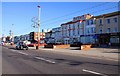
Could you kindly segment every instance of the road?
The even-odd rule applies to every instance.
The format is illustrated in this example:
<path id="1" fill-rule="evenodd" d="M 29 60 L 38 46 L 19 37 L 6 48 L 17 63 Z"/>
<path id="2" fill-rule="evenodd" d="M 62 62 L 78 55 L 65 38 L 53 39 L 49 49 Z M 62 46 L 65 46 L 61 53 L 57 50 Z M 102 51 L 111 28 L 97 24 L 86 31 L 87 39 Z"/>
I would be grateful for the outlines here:
<path id="1" fill-rule="evenodd" d="M 104 76 L 108 76 L 114 74 L 117 76 L 118 72 L 118 66 L 119 66 L 117 61 L 108 60 L 100 59 L 91 58 L 86 56 L 76 56 L 64 54 L 62 54 L 55 52 L 39 50 L 40 51 L 34 50 L 15 50 L 14 48 L 10 47 L 1 47 L 0 45 L 0 48 L 2 48 L 2 73 L 5 74 L 89 74 Z"/>

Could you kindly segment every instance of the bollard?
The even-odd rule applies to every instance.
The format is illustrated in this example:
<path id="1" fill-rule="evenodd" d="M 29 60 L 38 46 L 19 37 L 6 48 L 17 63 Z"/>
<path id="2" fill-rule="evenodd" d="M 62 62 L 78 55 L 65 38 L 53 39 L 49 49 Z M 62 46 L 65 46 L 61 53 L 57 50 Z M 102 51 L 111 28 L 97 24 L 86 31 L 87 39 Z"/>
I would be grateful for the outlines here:
<path id="1" fill-rule="evenodd" d="M 38 49 L 38 46 L 36 46 L 36 49 Z"/>

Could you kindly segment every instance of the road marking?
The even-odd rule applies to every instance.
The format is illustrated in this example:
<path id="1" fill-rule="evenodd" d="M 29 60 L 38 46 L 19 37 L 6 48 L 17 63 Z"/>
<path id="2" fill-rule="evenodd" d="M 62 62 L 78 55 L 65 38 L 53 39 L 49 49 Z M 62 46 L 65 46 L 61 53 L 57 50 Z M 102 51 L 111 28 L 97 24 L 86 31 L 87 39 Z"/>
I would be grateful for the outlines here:
<path id="1" fill-rule="evenodd" d="M 91 73 L 104 76 L 109 76 L 101 73 L 100 73 L 93 71 L 88 70 L 84 69 L 82 71 Z"/>
<path id="2" fill-rule="evenodd" d="M 34 57 L 37 59 L 48 62 L 53 64 L 57 63 L 55 62 L 44 58 L 38 57 Z"/>
<path id="3" fill-rule="evenodd" d="M 17 52 L 24 55 L 29 55 L 26 53 L 15 50 L 12 50 L 10 51 Z"/>
<path id="4" fill-rule="evenodd" d="M 25 55 L 29 55 L 26 53 L 18 51 L 18 53 Z"/>

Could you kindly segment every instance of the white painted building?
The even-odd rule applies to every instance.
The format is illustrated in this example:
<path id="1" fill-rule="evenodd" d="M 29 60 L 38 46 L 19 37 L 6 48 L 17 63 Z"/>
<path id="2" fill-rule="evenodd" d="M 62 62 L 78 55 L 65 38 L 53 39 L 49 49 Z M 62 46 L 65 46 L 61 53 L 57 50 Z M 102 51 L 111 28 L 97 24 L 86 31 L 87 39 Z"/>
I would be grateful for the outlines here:
<path id="1" fill-rule="evenodd" d="M 62 24 L 61 23 L 62 32 L 62 36 L 64 44 L 70 44 L 74 42 L 80 42 L 85 43 L 85 39 L 84 37 L 86 30 L 85 32 L 86 28 L 86 20 L 90 18 L 92 16 L 88 14 L 87 15 L 77 16 L 79 17 L 74 17 L 72 21 Z"/>
<path id="2" fill-rule="evenodd" d="M 93 34 L 93 30 L 95 30 L 94 27 L 95 29 L 95 25 L 92 24 L 88 25 L 87 26 L 87 21 L 86 20 L 92 17 L 91 16 L 90 14 L 85 14 L 87 15 L 78 16 L 73 18 L 73 20 L 66 23 L 61 24 L 61 27 L 53 28 L 51 32 L 52 33 L 46 33 L 46 38 L 47 40 L 46 41 L 50 43 L 54 43 L 61 42 L 65 44 L 70 44 L 74 42 L 81 42 L 85 44 L 88 43 L 90 43 L 88 39 L 89 39 L 89 35 L 87 38 L 86 35 L 91 34 L 92 35 Z M 87 20 L 91 23 L 90 21 L 92 20 Z M 90 30 L 90 33 L 87 31 Z M 48 34 L 49 37 L 47 37 Z"/>
<path id="3" fill-rule="evenodd" d="M 61 31 L 61 27 L 56 27 L 58 28 L 53 28 L 52 31 L 52 37 L 54 37 L 54 42 L 57 43 L 62 43 L 62 36 Z"/>
<path id="4" fill-rule="evenodd" d="M 92 18 L 85 21 L 85 28 L 84 33 L 85 31 L 84 36 L 85 39 L 83 41 L 84 44 L 94 44 L 95 42 L 95 37 L 96 31 L 95 33 L 96 23 L 95 25 L 96 21 L 95 23 L 95 18 Z"/>

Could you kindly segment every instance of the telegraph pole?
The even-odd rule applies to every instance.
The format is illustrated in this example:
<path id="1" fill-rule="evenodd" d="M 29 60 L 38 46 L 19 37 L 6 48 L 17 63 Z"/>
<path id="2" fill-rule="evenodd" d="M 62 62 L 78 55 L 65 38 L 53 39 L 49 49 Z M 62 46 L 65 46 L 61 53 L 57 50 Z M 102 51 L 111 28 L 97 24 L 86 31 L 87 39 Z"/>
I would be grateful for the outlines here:
<path id="1" fill-rule="evenodd" d="M 9 32 L 10 32 L 10 43 L 11 41 L 13 45 L 14 41 L 14 34 L 12 30 L 12 28 L 11 29 Z M 14 24 L 12 24 L 12 27 L 13 27 Z"/>
<path id="2" fill-rule="evenodd" d="M 10 44 L 12 41 L 12 31 L 10 29 L 9 33 L 10 31 L 9 35 L 10 33 Z"/>
<path id="3" fill-rule="evenodd" d="M 35 49 L 39 49 L 40 45 L 40 6 L 38 4 L 37 8 L 38 6 L 38 48 Z"/>
<path id="4" fill-rule="evenodd" d="M 14 34 L 12 30 L 12 42 L 14 45 Z M 14 25 L 15 24 L 12 24 L 12 28 Z"/>

